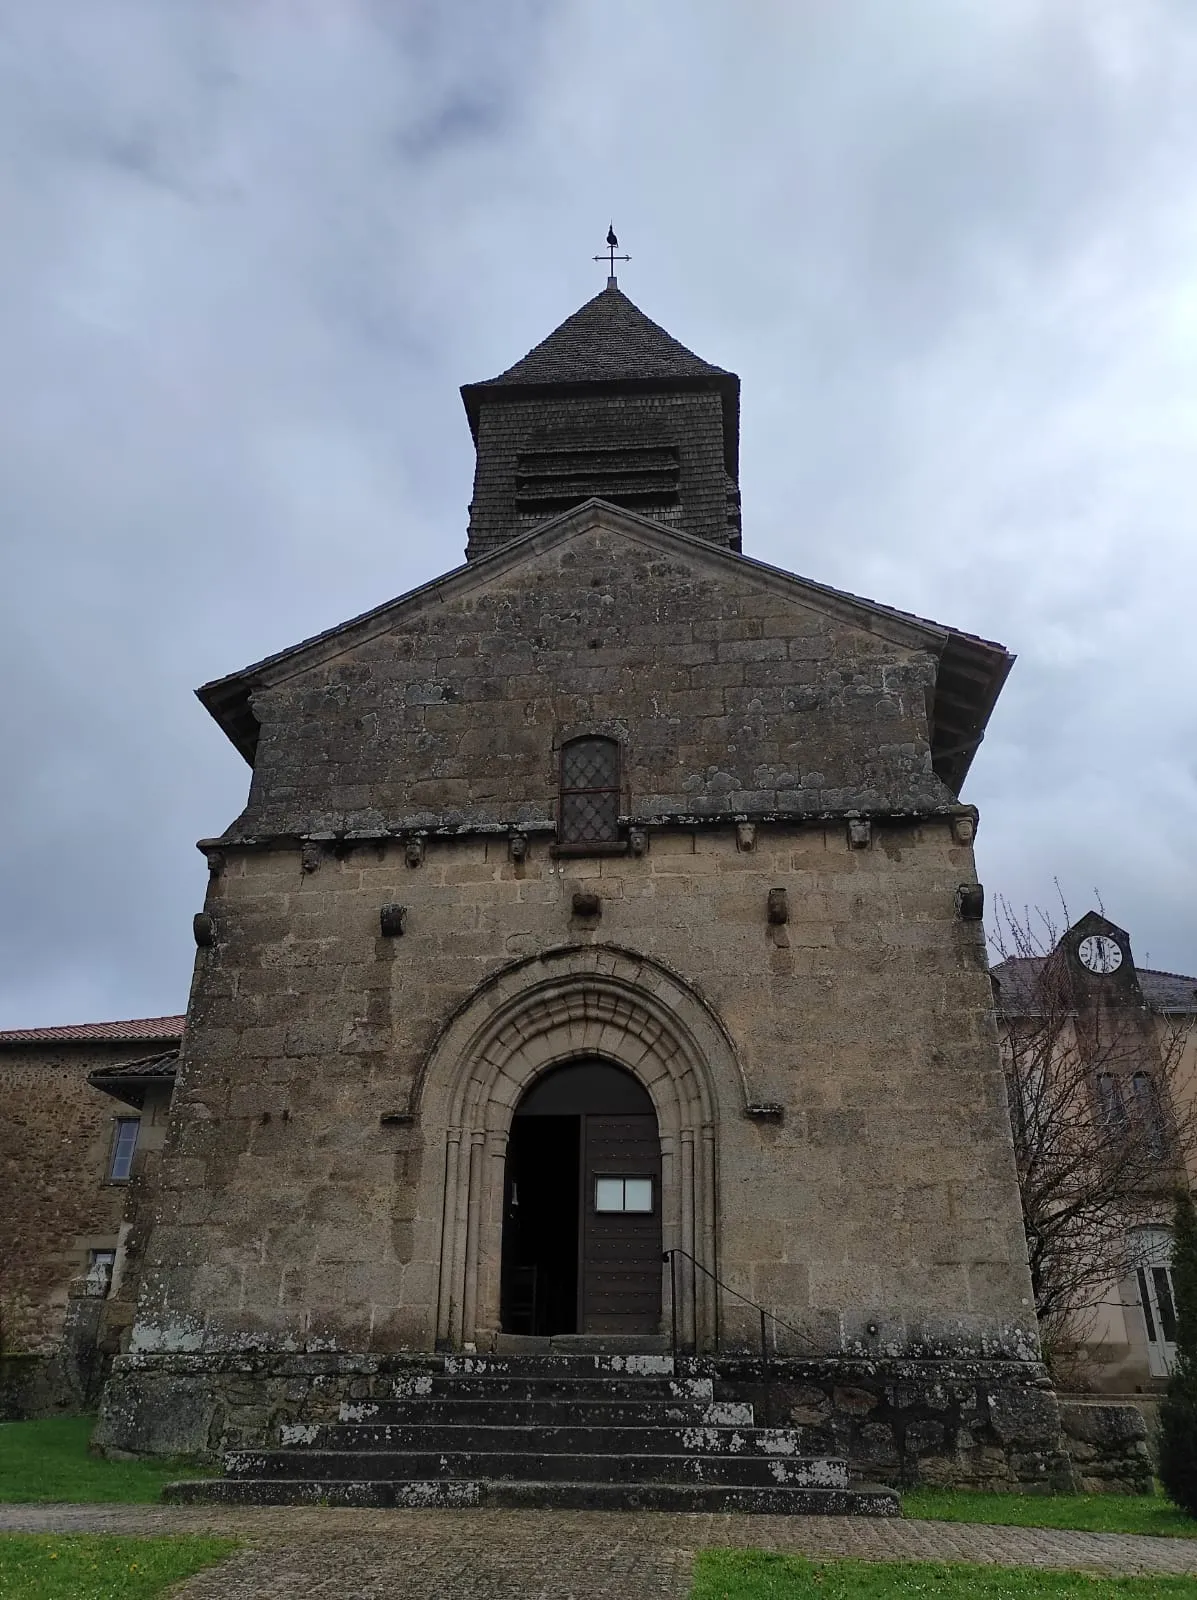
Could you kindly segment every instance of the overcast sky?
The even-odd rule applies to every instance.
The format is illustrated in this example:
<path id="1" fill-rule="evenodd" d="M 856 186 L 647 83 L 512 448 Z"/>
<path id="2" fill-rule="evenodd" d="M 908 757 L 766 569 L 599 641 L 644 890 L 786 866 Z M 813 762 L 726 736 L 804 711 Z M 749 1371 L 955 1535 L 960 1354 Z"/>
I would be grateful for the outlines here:
<path id="1" fill-rule="evenodd" d="M 611 217 L 631 255 L 620 286 L 688 347 L 742 375 L 744 551 L 809 576 L 1004 642 L 1020 656 L 962 796 L 980 806 L 979 868 L 991 898 L 1051 903 L 1056 877 L 1077 915 L 1100 894 L 1145 964 L 1197 971 L 1197 605 L 1197 5 L 1187 0 L 357 0 L 0 0 L 0 750 L 0 1028 L 168 1013 L 185 1007 L 206 873 L 193 841 L 220 832 L 242 807 L 249 773 L 191 690 L 424 581 L 461 561 L 474 458 L 457 386 L 501 371 L 604 285 L 593 261 Z"/>

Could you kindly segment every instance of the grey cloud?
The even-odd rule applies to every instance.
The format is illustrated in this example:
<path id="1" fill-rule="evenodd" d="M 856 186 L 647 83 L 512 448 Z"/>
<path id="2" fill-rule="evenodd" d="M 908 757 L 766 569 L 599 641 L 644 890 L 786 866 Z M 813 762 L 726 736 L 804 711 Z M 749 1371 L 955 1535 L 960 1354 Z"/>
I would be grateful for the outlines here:
<path id="1" fill-rule="evenodd" d="M 248 771 L 192 698 L 191 688 L 420 582 L 460 560 L 473 459 L 456 386 L 505 368 L 602 284 L 591 261 L 611 215 L 634 259 L 620 279 L 644 308 L 693 348 L 743 375 L 745 549 L 781 564 L 1005 641 L 1021 655 L 966 792 L 984 811 L 978 854 L 987 885 L 1019 902 L 1050 898 L 1056 874 L 1079 910 L 1094 888 L 1157 964 L 1192 968 L 1195 645 L 1190 642 L 1197 324 L 1192 217 L 1197 186 L 1197 15 L 1165 0 L 1124 8 L 925 0 L 845 6 L 697 3 L 343 5 L 311 9 L 119 0 L 14 4 L 0 32 L 0 213 L 7 247 L 0 257 L 0 503 L 5 507 L 0 622 L 5 850 L 0 866 L 0 1026 L 175 1010 L 184 1005 L 204 874 L 192 841 L 221 829 L 241 808 Z"/>

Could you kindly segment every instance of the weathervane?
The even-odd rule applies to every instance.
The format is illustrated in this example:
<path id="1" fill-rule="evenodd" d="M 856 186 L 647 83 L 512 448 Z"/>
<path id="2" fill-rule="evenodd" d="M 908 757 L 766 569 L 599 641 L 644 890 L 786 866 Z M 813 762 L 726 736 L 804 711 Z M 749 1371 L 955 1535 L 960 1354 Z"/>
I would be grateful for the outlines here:
<path id="1" fill-rule="evenodd" d="M 609 258 L 609 267 L 608 288 L 617 288 L 617 279 L 615 275 L 615 260 L 628 261 L 632 258 L 628 255 L 616 255 L 619 243 L 612 224 L 610 224 L 606 238 L 607 250 L 607 256 L 597 255 L 593 258 L 596 262 Z"/>

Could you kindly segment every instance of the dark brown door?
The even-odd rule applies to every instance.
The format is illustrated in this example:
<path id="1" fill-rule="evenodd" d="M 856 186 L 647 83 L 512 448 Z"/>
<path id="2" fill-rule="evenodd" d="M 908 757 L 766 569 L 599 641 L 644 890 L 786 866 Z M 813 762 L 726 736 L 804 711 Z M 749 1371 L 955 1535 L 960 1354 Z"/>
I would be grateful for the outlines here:
<path id="1" fill-rule="evenodd" d="M 656 1117 L 649 1114 L 585 1114 L 582 1119 L 581 1255 L 579 1326 L 586 1333 L 657 1333 L 660 1327 L 662 1252 L 660 1193 L 661 1158 Z"/>
<path id="2" fill-rule="evenodd" d="M 632 1074 L 603 1061 L 583 1060 L 552 1069 L 527 1092 L 514 1115 L 507 1151 L 502 1274 L 503 1328 L 510 1333 L 549 1335 L 567 1333 L 657 1333 L 661 1314 L 661 1166 L 659 1133 L 651 1098 Z"/>

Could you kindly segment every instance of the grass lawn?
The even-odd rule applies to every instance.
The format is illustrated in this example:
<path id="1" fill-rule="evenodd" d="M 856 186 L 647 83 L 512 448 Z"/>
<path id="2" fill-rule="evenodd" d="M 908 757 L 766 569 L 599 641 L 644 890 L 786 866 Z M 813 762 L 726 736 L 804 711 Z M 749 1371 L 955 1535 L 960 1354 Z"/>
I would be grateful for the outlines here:
<path id="1" fill-rule="evenodd" d="M 815 1561 L 755 1551 L 710 1550 L 697 1555 L 691 1600 L 838 1600 L 889 1600 L 893 1597 L 937 1597 L 941 1600 L 1029 1600 L 1047 1596 L 1051 1600 L 1197 1600 L 1197 1579 L 1188 1577 L 1106 1578 L 1033 1569 L 934 1563 L 875 1563 L 849 1560 Z"/>
<path id="2" fill-rule="evenodd" d="M 103 1535 L 38 1536 L 0 1535 L 0 1595 L 6 1600 L 80 1600 L 137 1600 L 161 1594 L 168 1586 L 229 1555 L 237 1541 L 204 1537 L 165 1537 L 146 1539 Z"/>
<path id="3" fill-rule="evenodd" d="M 946 1521 L 1197 1538 L 1197 1522 L 1183 1514 L 1158 1492 L 1151 1496 L 1109 1495 L 1041 1495 L 1010 1493 L 989 1493 L 921 1488 L 902 1492 L 903 1513 L 906 1517 Z"/>
<path id="4" fill-rule="evenodd" d="M 201 1475 L 193 1466 L 178 1463 L 112 1462 L 88 1455 L 87 1442 L 95 1421 L 94 1417 L 59 1417 L 23 1422 L 0 1423 L 0 1502 L 15 1503 L 54 1502 L 104 1502 L 149 1503 L 158 1501 L 163 1484 L 179 1477 Z M 0 1597 L 8 1593 L 0 1584 Z"/>

